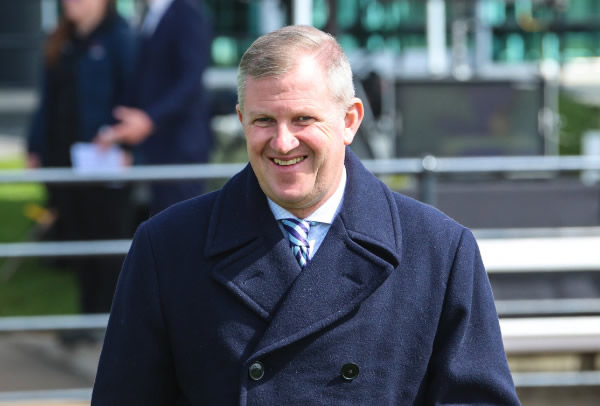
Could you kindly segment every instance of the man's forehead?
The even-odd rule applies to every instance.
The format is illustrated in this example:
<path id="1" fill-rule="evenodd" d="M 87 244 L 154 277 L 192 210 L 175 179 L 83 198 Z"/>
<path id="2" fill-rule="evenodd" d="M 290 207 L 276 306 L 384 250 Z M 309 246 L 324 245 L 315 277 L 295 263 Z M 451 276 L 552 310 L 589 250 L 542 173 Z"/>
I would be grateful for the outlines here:
<path id="1" fill-rule="evenodd" d="M 258 101 L 247 100 L 251 102 L 246 104 L 246 110 L 248 115 L 264 115 L 287 114 L 293 115 L 298 114 L 309 114 L 314 115 L 318 113 L 322 113 L 322 106 L 320 106 L 317 100 L 313 98 L 291 98 L 287 99 L 283 97 L 277 98 L 256 100 Z"/>
<path id="2" fill-rule="evenodd" d="M 246 89 L 246 98 L 245 96 L 246 107 L 251 109 L 253 105 L 262 105 L 269 106 L 273 104 L 284 104 L 287 102 L 294 103 L 300 106 L 305 105 L 309 106 L 322 104 L 323 100 L 332 99 L 327 89 L 327 85 L 316 78 L 313 82 L 309 78 L 299 79 L 292 72 L 289 76 L 282 78 L 255 78 L 247 80 Z"/>

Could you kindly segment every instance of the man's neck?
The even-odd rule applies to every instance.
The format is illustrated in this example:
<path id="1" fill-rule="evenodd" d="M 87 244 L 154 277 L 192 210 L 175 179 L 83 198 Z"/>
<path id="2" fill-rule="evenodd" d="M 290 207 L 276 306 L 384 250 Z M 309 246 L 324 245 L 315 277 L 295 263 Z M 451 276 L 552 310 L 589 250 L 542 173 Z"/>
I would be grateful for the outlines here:
<path id="1" fill-rule="evenodd" d="M 282 207 L 269 198 L 268 199 L 271 210 L 275 215 L 274 205 L 282 211 L 286 211 L 299 219 L 307 219 L 330 224 L 341 206 L 347 180 L 346 169 L 344 167 L 339 181 L 334 193 L 318 205 L 304 211 L 296 209 L 292 210 Z"/>

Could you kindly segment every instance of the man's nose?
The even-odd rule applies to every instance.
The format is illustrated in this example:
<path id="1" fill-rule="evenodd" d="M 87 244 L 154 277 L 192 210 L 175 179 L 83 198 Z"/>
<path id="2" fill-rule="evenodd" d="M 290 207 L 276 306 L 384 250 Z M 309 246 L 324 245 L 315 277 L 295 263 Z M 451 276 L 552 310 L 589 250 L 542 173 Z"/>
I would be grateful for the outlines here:
<path id="1" fill-rule="evenodd" d="M 276 131 L 271 140 L 271 148 L 278 153 L 285 154 L 291 151 L 299 145 L 300 143 L 293 132 L 290 129 L 288 124 L 282 123 L 276 127 Z"/>

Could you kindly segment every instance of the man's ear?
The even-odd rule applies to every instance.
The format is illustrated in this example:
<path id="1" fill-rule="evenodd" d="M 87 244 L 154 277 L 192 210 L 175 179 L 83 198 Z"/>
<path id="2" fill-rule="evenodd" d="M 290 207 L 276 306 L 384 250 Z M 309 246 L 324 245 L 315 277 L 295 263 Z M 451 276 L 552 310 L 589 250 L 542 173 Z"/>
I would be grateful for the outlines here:
<path id="1" fill-rule="evenodd" d="M 362 101 L 358 98 L 353 98 L 353 101 L 350 107 L 346 110 L 345 119 L 344 142 L 345 145 L 350 145 L 361 123 L 364 116 L 364 109 Z"/>
<path id="2" fill-rule="evenodd" d="M 243 116 L 241 111 L 240 106 L 239 104 L 236 104 L 236 110 L 238 117 L 239 120 L 242 125 L 243 125 Z"/>

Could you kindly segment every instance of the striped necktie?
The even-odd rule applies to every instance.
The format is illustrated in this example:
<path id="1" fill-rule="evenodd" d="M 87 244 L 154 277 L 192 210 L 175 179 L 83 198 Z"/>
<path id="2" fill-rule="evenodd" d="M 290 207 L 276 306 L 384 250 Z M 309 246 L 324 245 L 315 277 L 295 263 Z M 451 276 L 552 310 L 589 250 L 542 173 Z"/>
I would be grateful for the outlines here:
<path id="1" fill-rule="evenodd" d="M 294 218 L 281 219 L 281 223 L 288 234 L 288 238 L 294 255 L 301 267 L 304 268 L 309 260 L 309 251 L 308 234 L 310 227 L 310 222 L 303 220 L 298 220 Z"/>

